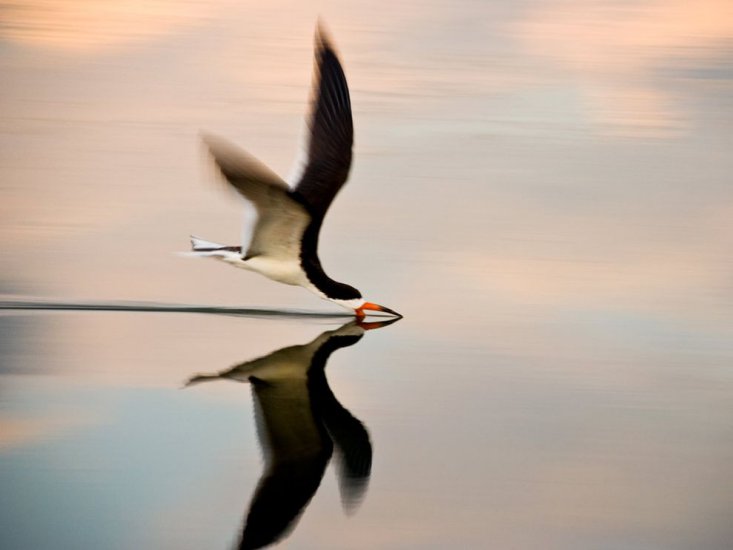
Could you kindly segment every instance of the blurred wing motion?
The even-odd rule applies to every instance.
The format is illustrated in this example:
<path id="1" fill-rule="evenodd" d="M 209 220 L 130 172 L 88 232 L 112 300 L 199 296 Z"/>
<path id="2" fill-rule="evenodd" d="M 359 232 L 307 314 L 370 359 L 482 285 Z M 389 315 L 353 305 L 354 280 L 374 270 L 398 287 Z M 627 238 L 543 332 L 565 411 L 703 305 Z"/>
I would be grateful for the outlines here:
<path id="1" fill-rule="evenodd" d="M 257 210 L 257 221 L 248 244 L 242 243 L 245 260 L 261 255 L 281 259 L 299 258 L 304 231 L 314 221 L 318 228 L 329 206 L 347 178 L 352 158 L 353 128 L 349 93 L 344 73 L 333 48 L 320 27 L 316 39 L 317 44 L 313 99 L 309 121 L 309 132 L 306 163 L 295 189 L 291 191 L 285 181 L 252 156 L 224 139 L 208 134 L 202 136 L 223 176 Z"/>
<path id="2" fill-rule="evenodd" d="M 203 139 L 223 176 L 238 192 L 254 206 L 257 212 L 257 221 L 248 244 L 243 241 L 242 246 L 245 259 L 265 254 L 271 258 L 290 259 L 299 257 L 303 232 L 311 220 L 303 206 L 292 198 L 287 184 L 278 176 L 263 164 L 240 148 L 217 136 L 206 134 Z"/>
<path id="3" fill-rule="evenodd" d="M 314 218 L 323 218 L 332 201 L 347 179 L 352 159 L 353 126 L 349 91 L 344 73 L 335 51 L 323 29 L 319 27 L 316 38 L 316 65 L 313 83 L 313 95 L 309 120 L 309 131 L 306 162 L 294 191 L 308 207 Z"/>

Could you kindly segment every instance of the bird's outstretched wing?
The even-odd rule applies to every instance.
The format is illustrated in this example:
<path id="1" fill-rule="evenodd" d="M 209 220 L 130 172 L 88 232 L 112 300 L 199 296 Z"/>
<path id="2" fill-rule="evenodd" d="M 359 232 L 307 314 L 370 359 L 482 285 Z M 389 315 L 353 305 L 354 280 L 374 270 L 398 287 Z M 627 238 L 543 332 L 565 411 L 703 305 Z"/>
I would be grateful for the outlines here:
<path id="1" fill-rule="evenodd" d="M 347 179 L 352 159 L 353 127 L 349 91 L 344 73 L 335 51 L 320 25 L 316 35 L 316 63 L 313 84 L 313 94 L 309 124 L 309 131 L 306 163 L 301 177 L 293 192 L 306 204 L 313 215 L 323 217 L 334 198 Z"/>
<path id="2" fill-rule="evenodd" d="M 254 206 L 257 212 L 257 220 L 249 242 L 241 243 L 245 259 L 260 255 L 265 255 L 275 258 L 290 259 L 299 256 L 302 236 L 311 219 L 304 206 L 290 196 L 290 190 L 283 180 L 263 164 L 240 148 L 217 136 L 206 134 L 202 137 L 219 169 L 228 182 L 246 199 Z"/>

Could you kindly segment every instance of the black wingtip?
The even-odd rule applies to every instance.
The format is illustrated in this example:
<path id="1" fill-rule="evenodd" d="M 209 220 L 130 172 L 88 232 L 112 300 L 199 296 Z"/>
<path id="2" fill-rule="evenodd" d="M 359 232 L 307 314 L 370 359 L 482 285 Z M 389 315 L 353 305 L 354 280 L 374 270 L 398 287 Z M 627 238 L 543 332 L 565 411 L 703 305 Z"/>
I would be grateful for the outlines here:
<path id="1" fill-rule="evenodd" d="M 335 49 L 330 34 L 321 17 L 319 17 L 316 24 L 315 43 L 318 54 L 322 56 L 324 52 L 329 51 L 335 53 Z"/>
<path id="2" fill-rule="evenodd" d="M 195 375 L 191 377 L 186 381 L 182 387 L 184 389 L 198 384 L 207 381 L 215 380 L 221 378 L 220 374 L 198 374 L 200 375 Z"/>

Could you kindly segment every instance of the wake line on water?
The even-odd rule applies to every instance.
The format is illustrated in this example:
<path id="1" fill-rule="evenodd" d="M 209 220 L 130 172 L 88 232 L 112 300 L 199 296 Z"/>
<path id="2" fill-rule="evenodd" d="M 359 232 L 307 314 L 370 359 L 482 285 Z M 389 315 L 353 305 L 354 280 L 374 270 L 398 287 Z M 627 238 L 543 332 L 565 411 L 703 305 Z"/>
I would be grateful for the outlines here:
<path id="1" fill-rule="evenodd" d="M 138 302 L 74 303 L 17 300 L 0 301 L 0 310 L 73 311 L 104 311 L 178 313 L 221 315 L 261 318 L 265 317 L 276 318 L 311 318 L 332 319 L 354 317 L 348 313 L 274 309 L 187 305 L 146 302 Z"/>

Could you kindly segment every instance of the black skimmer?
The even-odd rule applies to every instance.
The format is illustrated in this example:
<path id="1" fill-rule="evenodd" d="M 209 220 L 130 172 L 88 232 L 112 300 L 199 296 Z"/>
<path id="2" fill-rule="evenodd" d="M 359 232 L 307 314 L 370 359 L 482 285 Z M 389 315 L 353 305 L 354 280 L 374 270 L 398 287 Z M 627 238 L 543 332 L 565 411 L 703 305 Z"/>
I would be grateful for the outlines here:
<path id="1" fill-rule="evenodd" d="M 261 548 L 277 541 L 294 528 L 296 521 L 317 490 L 334 450 L 339 460 L 337 471 L 342 502 L 346 511 L 351 513 L 360 502 L 366 490 L 371 470 L 372 448 L 369 435 L 364 425 L 339 403 L 329 386 L 325 374 L 325 366 L 331 354 L 338 349 L 356 344 L 367 330 L 383 327 L 398 320 L 391 319 L 381 322 L 352 321 L 335 330 L 326 331 L 308 344 L 291 346 L 273 352 L 266 356 L 242 363 L 219 373 L 193 376 L 186 386 L 210 380 L 228 379 L 251 384 L 256 410 L 257 430 L 266 463 L 265 468 L 251 501 L 239 548 Z"/>
<path id="2" fill-rule="evenodd" d="M 323 269 L 317 253 L 319 234 L 324 217 L 332 201 L 347 179 L 352 159 L 353 127 L 349 91 L 343 70 L 331 42 L 319 25 L 316 34 L 316 60 L 306 159 L 301 175 L 292 189 L 285 181 L 249 154 L 221 138 L 210 135 L 202 136 L 222 175 L 256 210 L 257 217 L 248 239 L 240 246 L 226 246 L 191 236 L 193 255 L 211 257 L 239 267 L 260 273 L 273 280 L 291 285 L 299 285 L 330 301 L 355 312 L 356 318 L 363 318 L 368 310 L 379 311 L 401 317 L 397 312 L 383 306 L 366 301 L 355 287 L 332 280 Z"/>

